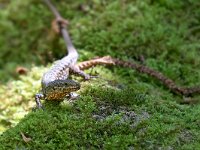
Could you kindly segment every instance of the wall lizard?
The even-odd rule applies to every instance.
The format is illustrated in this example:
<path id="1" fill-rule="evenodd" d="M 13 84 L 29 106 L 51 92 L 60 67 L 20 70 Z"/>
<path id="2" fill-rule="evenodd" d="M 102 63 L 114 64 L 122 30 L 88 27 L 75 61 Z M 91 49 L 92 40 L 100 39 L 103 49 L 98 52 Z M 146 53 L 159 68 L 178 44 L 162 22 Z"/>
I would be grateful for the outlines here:
<path id="1" fill-rule="evenodd" d="M 75 73 L 85 78 L 83 79 L 88 79 L 91 77 L 90 76 L 86 74 L 77 67 L 75 65 L 77 61 L 78 57 L 78 53 L 71 41 L 69 34 L 65 26 L 66 22 L 66 20 L 62 19 L 62 18 L 59 13 L 51 3 L 49 0 L 44 0 L 44 1 L 49 7 L 54 14 L 59 27 L 61 33 L 65 41 L 68 53 L 69 54 L 60 60 L 59 60 L 51 67 L 49 71 L 48 71 L 43 75 L 41 85 L 42 83 L 42 89 L 41 93 L 37 93 L 35 96 L 35 100 L 38 107 L 38 108 L 42 108 L 41 99 L 51 100 L 55 100 L 62 99 L 67 95 L 70 95 L 71 92 L 76 91 L 81 88 L 80 87 L 80 83 L 68 79 L 70 73 Z"/>

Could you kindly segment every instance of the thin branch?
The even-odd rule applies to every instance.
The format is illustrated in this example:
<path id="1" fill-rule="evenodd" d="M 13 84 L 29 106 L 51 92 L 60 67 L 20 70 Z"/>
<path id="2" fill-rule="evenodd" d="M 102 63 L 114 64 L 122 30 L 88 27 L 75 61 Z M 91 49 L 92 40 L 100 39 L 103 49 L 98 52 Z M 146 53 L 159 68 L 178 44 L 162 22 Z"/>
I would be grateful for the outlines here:
<path id="1" fill-rule="evenodd" d="M 192 87 L 183 87 L 179 86 L 172 80 L 161 73 L 146 66 L 142 65 L 127 61 L 125 61 L 110 57 L 111 56 L 107 56 L 99 58 L 98 58 L 87 61 L 82 62 L 76 65 L 82 70 L 87 69 L 93 66 L 100 65 L 115 65 L 119 66 L 133 69 L 138 71 L 138 72 L 146 74 L 160 81 L 163 85 L 169 89 L 174 93 L 178 94 L 179 95 L 187 96 L 195 94 L 200 94 L 200 86 Z"/>

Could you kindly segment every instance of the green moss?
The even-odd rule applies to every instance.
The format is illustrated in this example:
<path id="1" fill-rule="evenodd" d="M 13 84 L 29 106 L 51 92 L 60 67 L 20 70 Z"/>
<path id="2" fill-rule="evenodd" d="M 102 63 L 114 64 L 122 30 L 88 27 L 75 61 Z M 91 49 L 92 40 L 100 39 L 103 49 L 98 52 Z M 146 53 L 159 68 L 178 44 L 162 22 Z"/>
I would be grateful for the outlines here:
<path id="1" fill-rule="evenodd" d="M 64 42 L 51 32 L 50 26 L 53 16 L 49 10 L 42 2 L 33 0 L 27 1 L 8 1 L 0 0 L 0 20 L 0 46 L 1 52 L 0 69 L 0 132 L 4 132 L 0 138 L 0 149 L 120 149 L 198 149 L 200 141 L 200 134 L 199 130 L 200 124 L 200 108 L 198 95 L 192 97 L 197 103 L 189 105 L 180 104 L 185 98 L 173 94 L 158 81 L 148 76 L 126 68 L 112 67 L 95 67 L 93 71 L 99 74 L 99 78 L 84 82 L 80 78 L 72 77 L 81 83 L 82 88 L 78 92 L 81 97 L 72 102 L 65 101 L 61 102 L 44 102 L 45 110 L 32 111 L 35 106 L 34 96 L 40 89 L 40 81 L 42 74 L 49 68 L 44 66 L 64 56 L 66 52 Z M 161 72 L 172 79 L 180 86 L 191 86 L 200 84 L 199 35 L 199 21 L 200 13 L 199 9 L 200 2 L 196 0 L 179 0 L 175 3 L 171 0 L 162 0 L 156 1 L 150 0 L 144 1 L 136 0 L 114 1 L 110 0 L 104 1 L 97 0 L 87 1 L 74 1 L 70 0 L 66 3 L 53 1 L 63 16 L 70 21 L 69 30 L 74 43 L 80 54 L 80 61 L 89 59 L 97 55 L 101 56 L 108 55 L 140 63 L 140 56 L 144 57 L 144 64 Z M 26 75 L 20 75 L 15 72 L 17 66 L 27 67 L 28 71 Z M 27 143 L 22 139 L 21 132 L 33 140 Z"/>

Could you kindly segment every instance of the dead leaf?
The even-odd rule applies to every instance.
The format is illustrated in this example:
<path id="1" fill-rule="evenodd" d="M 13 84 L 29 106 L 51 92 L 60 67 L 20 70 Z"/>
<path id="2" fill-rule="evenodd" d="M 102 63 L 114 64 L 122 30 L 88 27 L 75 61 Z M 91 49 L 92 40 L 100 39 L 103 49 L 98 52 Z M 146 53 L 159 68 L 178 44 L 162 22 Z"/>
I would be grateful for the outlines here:
<path id="1" fill-rule="evenodd" d="M 32 139 L 28 137 L 25 136 L 23 132 L 20 132 L 23 139 L 26 143 L 30 142 Z"/>
<path id="2" fill-rule="evenodd" d="M 22 75 L 26 75 L 28 71 L 28 69 L 24 67 L 20 66 L 19 65 L 16 69 L 16 73 Z"/>

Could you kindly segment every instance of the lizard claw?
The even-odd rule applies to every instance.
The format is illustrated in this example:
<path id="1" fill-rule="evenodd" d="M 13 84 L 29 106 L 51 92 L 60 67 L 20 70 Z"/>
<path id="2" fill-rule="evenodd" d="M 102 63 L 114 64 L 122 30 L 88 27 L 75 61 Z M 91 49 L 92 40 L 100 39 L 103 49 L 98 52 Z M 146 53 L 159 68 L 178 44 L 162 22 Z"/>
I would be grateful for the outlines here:
<path id="1" fill-rule="evenodd" d="M 35 106 L 37 107 L 33 107 L 32 110 L 34 112 L 39 109 L 40 110 L 45 110 L 44 106 Z"/>
<path id="2" fill-rule="evenodd" d="M 95 75 L 97 76 L 90 76 L 90 78 L 99 78 L 99 76 Z"/>
<path id="3" fill-rule="evenodd" d="M 80 95 L 76 93 L 71 92 L 70 94 L 69 92 L 69 100 L 71 101 L 76 99 L 80 97 Z"/>
<path id="4" fill-rule="evenodd" d="M 87 80 L 94 78 L 98 78 L 99 76 L 86 75 L 85 74 L 84 79 Z"/>

